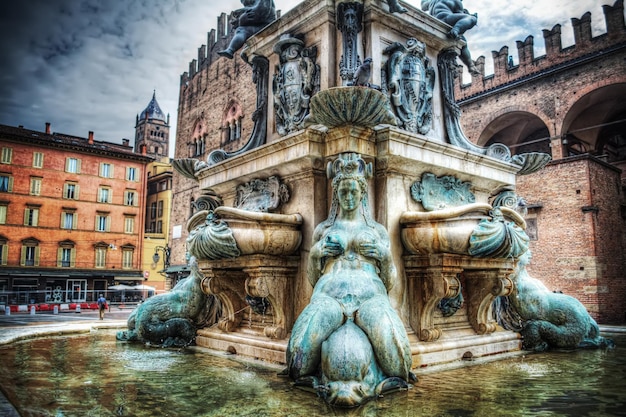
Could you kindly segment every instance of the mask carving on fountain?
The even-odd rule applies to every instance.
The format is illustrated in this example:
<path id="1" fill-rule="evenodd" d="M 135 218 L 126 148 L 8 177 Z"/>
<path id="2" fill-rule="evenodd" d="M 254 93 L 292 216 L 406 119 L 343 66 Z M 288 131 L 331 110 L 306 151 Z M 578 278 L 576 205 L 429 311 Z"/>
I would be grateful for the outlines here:
<path id="1" fill-rule="evenodd" d="M 356 71 L 362 63 L 358 53 L 358 35 L 363 29 L 362 21 L 363 17 L 363 4 L 356 2 L 340 2 L 337 7 L 337 28 L 342 34 L 342 49 L 343 53 L 339 62 L 340 75 L 343 85 L 346 85 L 353 80 Z"/>

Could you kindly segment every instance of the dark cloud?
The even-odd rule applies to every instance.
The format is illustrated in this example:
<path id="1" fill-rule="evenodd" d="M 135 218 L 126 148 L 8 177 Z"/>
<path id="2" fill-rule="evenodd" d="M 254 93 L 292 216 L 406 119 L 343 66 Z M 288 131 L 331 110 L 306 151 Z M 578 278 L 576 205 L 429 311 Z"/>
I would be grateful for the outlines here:
<path id="1" fill-rule="evenodd" d="M 152 0 L 103 1 L 99 0 L 29 0 L 25 1 L 9 1 L 0 17 L 0 123 L 42 130 L 45 122 L 51 122 L 54 131 L 86 136 L 88 131 L 95 131 L 97 139 L 119 142 L 124 137 L 133 137 L 135 117 L 148 103 L 154 89 L 163 110 L 170 113 L 174 123 L 178 96 L 179 75 L 188 68 L 188 62 L 196 56 L 198 47 L 206 41 L 206 33 L 216 25 L 217 15 L 222 11 L 209 1 L 191 0 L 164 1 Z M 222 2 L 226 12 L 230 10 L 229 2 Z"/>
<path id="2" fill-rule="evenodd" d="M 0 123 L 42 130 L 45 122 L 51 122 L 54 131 L 86 136 L 88 131 L 94 131 L 97 139 L 117 142 L 134 136 L 135 115 L 141 112 L 148 103 L 154 89 L 162 109 L 171 115 L 171 124 L 174 133 L 180 74 L 188 69 L 189 62 L 197 56 L 197 49 L 207 41 L 207 32 L 216 27 L 218 14 L 240 8 L 240 0 L 14 0 L 4 1 L 0 24 Z M 488 68 L 491 63 L 491 52 L 507 44 L 514 53 L 515 40 L 523 40 L 529 35 L 535 36 L 535 43 L 543 45 L 541 30 L 557 23 L 567 23 L 571 17 L 580 17 L 587 9 L 593 12 L 594 22 L 603 22 L 601 7 L 596 0 L 550 0 L 548 7 L 542 2 L 527 0 L 512 2 L 477 0 L 465 0 L 464 5 L 472 12 L 479 12 L 479 26 L 466 33 L 473 56 L 485 55 Z M 284 14 L 300 1 L 294 0 L 275 0 L 277 8 Z M 409 4 L 420 8 L 420 0 L 411 0 Z"/>

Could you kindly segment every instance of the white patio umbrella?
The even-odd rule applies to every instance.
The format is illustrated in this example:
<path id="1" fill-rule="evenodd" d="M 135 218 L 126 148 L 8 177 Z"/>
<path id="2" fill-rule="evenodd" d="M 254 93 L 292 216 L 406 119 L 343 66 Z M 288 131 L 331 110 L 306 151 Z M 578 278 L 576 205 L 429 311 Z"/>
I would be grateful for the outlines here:
<path id="1" fill-rule="evenodd" d="M 139 290 L 143 292 L 143 298 L 144 300 L 147 298 L 146 293 L 151 291 L 154 293 L 156 290 L 156 288 L 148 285 L 142 284 L 138 284 L 133 287 L 132 286 L 133 290 Z"/>
<path id="2" fill-rule="evenodd" d="M 123 284 L 116 284 L 118 285 L 113 285 L 108 287 L 109 290 L 120 291 L 127 290 L 131 290 L 135 288 L 135 287 Z"/>
<path id="3" fill-rule="evenodd" d="M 137 290 L 154 291 L 157 289 L 154 287 L 143 284 L 139 284 L 132 287 L 130 288 Z"/>
<path id="4" fill-rule="evenodd" d="M 125 294 L 126 290 L 132 290 L 135 288 L 133 287 L 128 285 L 122 284 L 116 284 L 118 285 L 113 285 L 108 287 L 108 290 L 119 291 L 123 292 L 122 293 L 121 295 L 122 303 L 125 299 Z"/>

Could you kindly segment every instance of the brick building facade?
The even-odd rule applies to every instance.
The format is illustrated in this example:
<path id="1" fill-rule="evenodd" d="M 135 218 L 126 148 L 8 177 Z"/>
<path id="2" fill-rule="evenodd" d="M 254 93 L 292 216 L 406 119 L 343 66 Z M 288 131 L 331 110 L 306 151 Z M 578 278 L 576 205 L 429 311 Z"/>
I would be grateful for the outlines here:
<path id="1" fill-rule="evenodd" d="M 0 167 L 0 304 L 7 304 L 89 302 L 115 282 L 131 283 L 143 280 L 141 269 L 141 252 L 144 234 L 143 228 L 145 211 L 146 166 L 152 159 L 135 153 L 126 139 L 122 145 L 96 140 L 92 131 L 86 138 L 51 132 L 48 123 L 44 132 L 0 125 L 0 146 L 2 153 Z"/>
<path id="2" fill-rule="evenodd" d="M 457 84 L 455 96 L 464 114 L 461 121 L 464 132 L 474 143 L 482 146 L 497 142 L 506 143 L 514 153 L 537 151 L 551 153 L 553 160 L 546 168 L 532 175 L 519 177 L 516 192 L 529 203 L 529 223 L 533 229 L 531 247 L 533 258 L 529 270 L 532 276 L 539 278 L 550 288 L 574 296 L 584 304 L 595 318 L 604 323 L 626 322 L 626 259 L 625 199 L 626 176 L 622 170 L 626 167 L 626 33 L 623 0 L 618 0 L 612 5 L 603 5 L 606 32 L 592 38 L 590 12 L 579 18 L 571 18 L 576 44 L 562 48 L 560 24 L 543 31 L 546 52 L 544 56 L 535 57 L 533 36 L 517 42 L 518 65 L 510 65 L 508 46 L 493 52 L 494 75 L 484 75 L 484 57 L 477 58 L 477 66 L 483 73 L 473 77 L 470 84 Z"/>
<path id="3" fill-rule="evenodd" d="M 190 62 L 188 72 L 183 73 L 180 79 L 175 159 L 188 158 L 206 159 L 211 150 L 222 149 L 229 151 L 237 150 L 245 144 L 253 129 L 252 114 L 256 108 L 256 88 L 253 80 L 251 67 L 238 56 L 231 60 L 220 57 L 217 52 L 227 48 L 233 33 L 224 31 L 225 27 L 230 27 L 230 18 L 223 13 L 218 18 L 218 31 L 212 30 L 208 33 L 208 46 L 202 45 L 198 50 L 198 58 Z M 170 241 L 172 246 L 171 259 L 172 266 L 181 268 L 186 262 L 185 255 L 186 223 L 190 216 L 193 205 L 199 195 L 198 183 L 174 173 L 173 184 L 174 189 L 171 215 L 172 233 Z"/>

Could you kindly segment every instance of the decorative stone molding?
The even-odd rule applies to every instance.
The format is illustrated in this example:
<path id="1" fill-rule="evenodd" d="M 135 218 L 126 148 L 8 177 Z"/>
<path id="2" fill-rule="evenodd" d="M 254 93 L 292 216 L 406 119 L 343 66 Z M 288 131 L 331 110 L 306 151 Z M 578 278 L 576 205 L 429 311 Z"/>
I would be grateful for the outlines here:
<path id="1" fill-rule="evenodd" d="M 457 207 L 475 202 L 475 197 L 471 190 L 472 184 L 469 182 L 464 182 L 453 176 L 445 176 L 437 177 L 431 173 L 424 173 L 421 180 L 413 183 L 410 189 L 412 199 L 417 202 L 421 203 L 425 210 L 429 211 L 440 210 L 452 207 Z"/>
<path id="2" fill-rule="evenodd" d="M 491 314 L 491 306 L 496 297 L 510 295 L 513 289 L 513 283 L 510 276 L 513 271 L 512 265 L 508 267 L 502 267 L 491 270 L 481 270 L 465 271 L 468 296 L 468 318 L 472 327 L 477 334 L 485 334 L 495 332 L 497 324 Z"/>
<path id="3" fill-rule="evenodd" d="M 493 333 L 496 329 L 496 324 L 490 313 L 491 302 L 498 296 L 510 294 L 513 289 L 513 284 L 509 276 L 513 270 L 514 261 L 510 259 L 482 259 L 469 256 L 445 254 L 423 256 L 417 255 L 407 255 L 403 257 L 408 284 L 409 314 L 409 323 L 421 341 L 431 342 L 441 338 L 443 330 L 435 326 L 434 317 L 435 308 L 442 299 L 456 297 L 462 292 L 459 277 L 462 273 L 465 277 L 465 289 L 467 296 L 468 325 L 478 334 Z"/>
<path id="4" fill-rule="evenodd" d="M 246 278 L 245 274 L 241 271 L 208 268 L 201 264 L 202 269 L 205 277 L 201 284 L 202 291 L 208 295 L 214 295 L 220 300 L 222 307 L 222 315 L 217 324 L 218 328 L 225 332 L 231 332 L 238 328 L 243 318 L 243 312 L 248 306 L 241 294 L 245 294 L 245 290 L 244 283 Z"/>
<path id="5" fill-rule="evenodd" d="M 222 198 L 216 194 L 211 190 L 205 190 L 192 204 L 192 208 L 194 212 L 205 210 L 209 211 L 214 209 L 224 204 L 223 203 Z"/>
<path id="6" fill-rule="evenodd" d="M 343 53 L 339 62 L 340 75 L 343 85 L 346 85 L 353 80 L 356 70 L 360 67 L 362 63 L 358 54 L 358 35 L 362 30 L 363 8 L 363 4 L 356 2 L 340 2 L 337 7 L 337 27 L 342 34 L 342 41 Z"/>
<path id="7" fill-rule="evenodd" d="M 266 311 L 267 316 L 262 322 L 267 323 L 262 330 L 263 335 L 272 339 L 284 339 L 291 330 L 294 320 L 292 303 L 293 295 L 293 278 L 297 273 L 300 261 L 298 256 L 247 255 L 236 258 L 207 262 L 200 264 L 207 278 L 202 282 L 202 288 L 205 293 L 215 295 L 222 301 L 223 309 L 222 317 L 218 324 L 219 329 L 226 332 L 232 332 L 241 326 L 245 310 L 250 309 L 249 314 L 255 314 L 246 302 L 246 296 L 266 298 L 272 306 Z"/>
<path id="8" fill-rule="evenodd" d="M 236 187 L 236 195 L 234 204 L 236 208 L 244 210 L 259 212 L 270 212 L 275 210 L 279 207 L 281 203 L 286 203 L 290 197 L 288 188 L 277 176 L 272 176 L 264 180 L 262 179 L 256 179 L 240 185 Z"/>
<path id="9" fill-rule="evenodd" d="M 442 331 L 434 326 L 434 310 L 442 299 L 457 297 L 461 291 L 461 286 L 458 275 L 464 270 L 457 266 L 428 266 L 423 262 L 416 262 L 412 257 L 405 257 L 405 267 L 408 283 L 408 289 L 410 296 L 410 323 L 421 341 L 434 341 L 440 338 Z"/>

